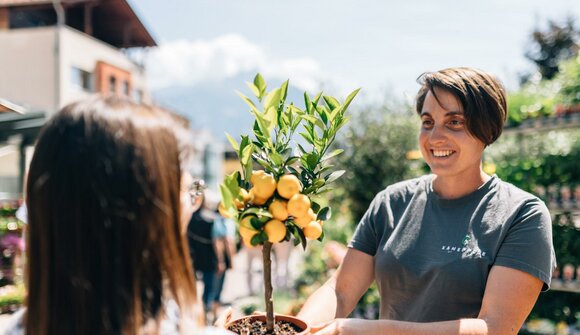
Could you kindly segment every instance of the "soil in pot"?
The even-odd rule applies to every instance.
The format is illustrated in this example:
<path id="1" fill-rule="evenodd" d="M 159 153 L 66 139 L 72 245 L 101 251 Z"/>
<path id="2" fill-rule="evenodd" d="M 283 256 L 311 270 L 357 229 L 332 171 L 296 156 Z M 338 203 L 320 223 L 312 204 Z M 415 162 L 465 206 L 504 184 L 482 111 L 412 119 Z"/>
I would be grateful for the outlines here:
<path id="1" fill-rule="evenodd" d="M 263 315 L 257 315 L 255 316 L 249 316 L 231 322 L 225 327 L 229 330 L 240 335 L 266 335 L 266 317 Z M 273 334 L 278 335 L 297 335 L 308 334 L 309 328 L 306 323 L 299 319 L 282 315 L 276 315 L 276 320 Z"/>

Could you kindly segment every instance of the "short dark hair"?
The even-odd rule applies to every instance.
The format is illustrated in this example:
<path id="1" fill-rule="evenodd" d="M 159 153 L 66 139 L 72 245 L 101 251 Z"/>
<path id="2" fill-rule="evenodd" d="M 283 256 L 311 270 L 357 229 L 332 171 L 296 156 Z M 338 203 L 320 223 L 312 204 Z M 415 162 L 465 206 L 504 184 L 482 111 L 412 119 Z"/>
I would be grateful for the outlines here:
<path id="1" fill-rule="evenodd" d="M 436 88 L 442 89 L 454 95 L 461 103 L 466 121 L 466 126 L 470 134 L 482 141 L 486 146 L 492 144 L 501 135 L 507 116 L 507 108 L 505 88 L 497 78 L 490 74 L 477 69 L 466 67 L 455 67 L 433 72 L 423 73 L 417 80 L 421 87 L 417 95 L 416 104 L 416 111 L 420 114 L 422 110 L 426 95 L 430 92 L 438 99 L 434 90 Z"/>

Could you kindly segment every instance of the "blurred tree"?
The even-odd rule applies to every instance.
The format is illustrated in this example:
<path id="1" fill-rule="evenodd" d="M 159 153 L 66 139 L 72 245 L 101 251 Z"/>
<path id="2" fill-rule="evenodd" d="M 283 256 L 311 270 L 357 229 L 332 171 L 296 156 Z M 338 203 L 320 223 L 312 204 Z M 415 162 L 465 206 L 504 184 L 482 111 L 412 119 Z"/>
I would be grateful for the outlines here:
<path id="1" fill-rule="evenodd" d="M 413 162 L 406 159 L 406 153 L 417 148 L 417 134 L 419 127 L 419 120 L 408 106 L 384 104 L 380 107 L 366 107 L 351 116 L 351 121 L 346 132 L 337 141 L 337 146 L 346 151 L 340 158 L 338 164 L 347 171 L 344 177 L 338 180 L 339 187 L 343 190 L 341 198 L 347 202 L 350 210 L 350 217 L 353 224 L 357 223 L 366 211 L 370 203 L 376 194 L 390 184 L 406 179 L 412 175 Z"/>
<path id="2" fill-rule="evenodd" d="M 535 63 L 543 79 L 552 79 L 559 71 L 559 63 L 564 60 L 569 59 L 578 55 L 580 39 L 580 29 L 576 29 L 573 17 L 569 17 L 562 25 L 552 20 L 549 21 L 547 30 L 543 31 L 537 27 L 532 34 L 532 40 L 525 53 L 526 58 Z"/>

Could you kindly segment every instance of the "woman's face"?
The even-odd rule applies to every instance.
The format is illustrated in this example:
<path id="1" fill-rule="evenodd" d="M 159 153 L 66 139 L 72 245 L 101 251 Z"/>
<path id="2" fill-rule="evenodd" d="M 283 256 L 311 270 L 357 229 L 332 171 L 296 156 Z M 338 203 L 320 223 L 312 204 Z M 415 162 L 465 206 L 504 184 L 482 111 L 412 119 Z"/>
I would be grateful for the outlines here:
<path id="1" fill-rule="evenodd" d="M 470 177 L 481 174 L 481 160 L 484 147 L 483 142 L 469 134 L 465 124 L 465 118 L 462 105 L 452 94 L 442 89 L 434 88 L 438 101 L 431 91 L 427 93 L 421 114 L 421 128 L 419 140 L 422 155 L 434 174 L 440 177 Z"/>

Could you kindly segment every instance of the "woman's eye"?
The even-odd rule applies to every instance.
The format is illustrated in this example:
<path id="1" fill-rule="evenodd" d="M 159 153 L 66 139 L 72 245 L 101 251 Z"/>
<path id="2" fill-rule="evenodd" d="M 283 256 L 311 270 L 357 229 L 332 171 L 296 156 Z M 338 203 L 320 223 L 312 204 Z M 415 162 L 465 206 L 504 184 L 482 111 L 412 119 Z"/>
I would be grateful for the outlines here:
<path id="1" fill-rule="evenodd" d="M 451 122 L 450 120 L 450 124 L 453 126 L 461 126 L 465 123 L 461 120 L 452 120 Z"/>
<path id="2" fill-rule="evenodd" d="M 422 124 L 424 127 L 427 126 L 431 126 L 433 122 L 431 121 L 433 120 L 422 120 Z"/>

